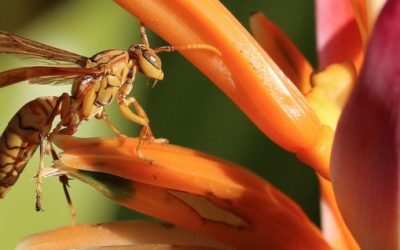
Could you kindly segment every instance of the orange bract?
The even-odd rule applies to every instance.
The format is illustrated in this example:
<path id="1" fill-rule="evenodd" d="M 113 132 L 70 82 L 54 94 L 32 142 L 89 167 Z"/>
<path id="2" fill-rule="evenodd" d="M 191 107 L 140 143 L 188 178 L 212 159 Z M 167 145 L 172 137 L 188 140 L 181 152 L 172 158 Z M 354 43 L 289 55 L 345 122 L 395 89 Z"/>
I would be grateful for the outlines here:
<path id="1" fill-rule="evenodd" d="M 313 69 L 309 62 L 285 33 L 271 22 L 263 13 L 256 13 L 251 16 L 250 21 L 252 32 L 256 40 L 278 65 L 303 94 L 308 93 L 312 87 L 310 84 L 310 76 L 313 70 Z"/>
<path id="2" fill-rule="evenodd" d="M 230 245 L 244 249 L 279 249 L 283 247 L 305 246 L 310 248 L 325 249 L 329 248 L 321 236 L 319 231 L 296 204 L 289 198 L 269 184 L 239 166 L 193 150 L 167 144 L 143 144 L 142 153 L 153 160 L 152 164 L 137 157 L 134 151 L 139 140 L 128 138 L 123 143 L 117 139 L 78 139 L 59 135 L 54 142 L 65 151 L 56 164 L 71 175 L 88 183 L 110 198 L 125 206 L 190 229 Z M 283 239 L 276 242 L 276 238 Z"/>
<path id="3" fill-rule="evenodd" d="M 144 221 L 133 221 L 131 222 L 120 222 L 92 225 L 82 225 L 65 227 L 51 231 L 33 235 L 26 238 L 17 245 L 16 249 L 21 250 L 31 250 L 38 249 L 42 250 L 65 249 L 89 249 L 106 247 L 106 249 L 126 249 L 171 250 L 175 249 L 184 250 L 182 249 L 202 250 L 231 249 L 223 245 L 212 241 L 208 239 L 179 228 L 154 222 Z"/>

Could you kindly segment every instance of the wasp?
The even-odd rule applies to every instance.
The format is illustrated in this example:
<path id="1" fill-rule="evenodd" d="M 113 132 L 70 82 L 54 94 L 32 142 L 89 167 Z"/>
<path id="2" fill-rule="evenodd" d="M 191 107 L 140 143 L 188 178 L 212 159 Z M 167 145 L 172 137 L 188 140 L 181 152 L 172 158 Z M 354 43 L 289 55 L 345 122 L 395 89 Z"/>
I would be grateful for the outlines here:
<path id="1" fill-rule="evenodd" d="M 76 132 L 81 122 L 92 118 L 103 119 L 120 138 L 124 137 L 109 121 L 105 112 L 105 106 L 116 100 L 121 113 L 127 120 L 143 126 L 140 135 L 140 141 L 136 150 L 139 157 L 145 159 L 140 153 L 139 149 L 144 140 L 156 141 L 149 126 L 149 120 L 145 112 L 135 98 L 127 96 L 131 93 L 135 77 L 138 71 L 154 81 L 162 80 L 164 76 L 161 61 L 157 54 L 164 51 L 169 52 L 182 49 L 205 49 L 219 54 L 218 49 L 206 44 L 195 44 L 179 47 L 167 46 L 151 49 L 146 35 L 144 25 L 140 27 L 142 44 L 134 44 L 126 50 L 108 50 L 97 53 L 90 58 L 40 43 L 6 32 L 0 32 L 0 53 L 9 53 L 37 57 L 49 60 L 76 64 L 79 67 L 53 66 L 35 66 L 18 68 L 0 72 L 0 88 L 23 81 L 28 80 L 32 83 L 43 84 L 52 84 L 67 81 L 72 83 L 71 94 L 65 93 L 59 96 L 40 97 L 28 103 L 21 108 L 10 121 L 0 138 L 0 198 L 4 197 L 9 188 L 15 183 L 31 157 L 39 146 L 40 150 L 40 158 L 39 169 L 36 176 L 36 210 L 40 211 L 42 172 L 44 168 L 44 156 L 48 147 L 55 135 L 60 134 L 72 135 Z M 52 129 L 53 122 L 58 115 L 61 121 Z M 129 107 L 133 105 L 134 111 Z"/>

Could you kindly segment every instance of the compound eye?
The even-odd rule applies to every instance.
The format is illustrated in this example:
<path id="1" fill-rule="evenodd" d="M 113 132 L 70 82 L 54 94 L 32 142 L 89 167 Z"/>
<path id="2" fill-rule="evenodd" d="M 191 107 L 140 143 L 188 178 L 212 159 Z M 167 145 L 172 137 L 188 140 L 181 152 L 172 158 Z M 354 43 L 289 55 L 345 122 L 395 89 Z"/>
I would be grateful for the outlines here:
<path id="1" fill-rule="evenodd" d="M 139 65 L 139 70 L 146 76 L 150 78 L 158 80 L 162 80 L 164 75 L 162 70 L 161 68 L 162 64 L 160 58 L 150 49 L 145 49 L 141 51 L 137 51 L 137 58 Z"/>
<path id="2" fill-rule="evenodd" d="M 152 65 L 157 69 L 161 69 L 161 61 L 159 57 L 153 52 L 148 50 L 144 50 L 142 54 L 145 59 Z"/>

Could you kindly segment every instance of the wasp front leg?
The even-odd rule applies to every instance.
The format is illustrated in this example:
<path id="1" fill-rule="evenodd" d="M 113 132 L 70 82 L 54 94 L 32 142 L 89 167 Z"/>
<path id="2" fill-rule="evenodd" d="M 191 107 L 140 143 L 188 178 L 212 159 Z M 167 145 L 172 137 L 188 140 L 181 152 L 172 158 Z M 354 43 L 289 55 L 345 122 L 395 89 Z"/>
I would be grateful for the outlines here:
<path id="1" fill-rule="evenodd" d="M 136 153 L 138 157 L 144 159 L 148 160 L 141 154 L 140 149 L 144 142 L 144 141 L 148 141 L 154 143 L 168 143 L 168 140 L 163 138 L 155 138 L 149 125 L 149 120 L 147 114 L 135 98 L 131 97 L 127 99 L 123 98 L 118 102 L 119 108 L 123 116 L 128 120 L 143 126 L 140 132 L 139 138 L 139 142 L 136 148 Z M 129 107 L 132 103 L 137 113 L 137 114 L 133 112 Z"/>
<path id="2" fill-rule="evenodd" d="M 102 119 L 106 124 L 115 134 L 119 139 L 120 141 L 124 141 L 125 140 L 127 136 L 125 135 L 116 128 L 109 119 L 107 114 L 106 114 L 104 110 L 95 115 L 96 119 Z"/>
<path id="3" fill-rule="evenodd" d="M 63 93 L 58 99 L 57 101 L 56 108 L 57 112 L 60 116 L 61 120 L 55 127 L 51 132 L 48 137 L 48 141 L 50 145 L 54 137 L 58 134 L 72 135 L 77 132 L 77 127 L 80 123 L 75 121 L 77 116 L 75 113 L 71 112 L 71 107 L 72 103 L 71 98 L 67 93 Z M 49 146 L 47 151 L 49 151 L 50 147 L 49 149 Z"/>

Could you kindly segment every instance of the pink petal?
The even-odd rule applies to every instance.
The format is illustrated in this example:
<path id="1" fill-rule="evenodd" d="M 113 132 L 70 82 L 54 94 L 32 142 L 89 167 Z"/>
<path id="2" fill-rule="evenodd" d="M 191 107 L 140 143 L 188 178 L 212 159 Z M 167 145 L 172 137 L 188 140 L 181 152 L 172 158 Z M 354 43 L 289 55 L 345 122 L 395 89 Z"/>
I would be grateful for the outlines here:
<path id="1" fill-rule="evenodd" d="M 399 166 L 400 120 L 399 106 L 400 94 L 400 1 L 394 0 L 389 0 L 385 6 L 376 24 L 367 53 L 366 60 L 358 83 L 343 113 L 339 123 L 332 153 L 331 168 L 331 178 L 338 203 L 344 219 L 362 248 L 377 249 L 397 249 L 399 244 Z"/>
<path id="2" fill-rule="evenodd" d="M 316 16 L 317 42 L 319 66 L 321 69 L 333 63 L 339 63 L 350 60 L 355 62 L 356 66 L 360 62 L 362 54 L 362 43 L 359 29 L 354 16 L 350 0 L 316 0 Z"/>

